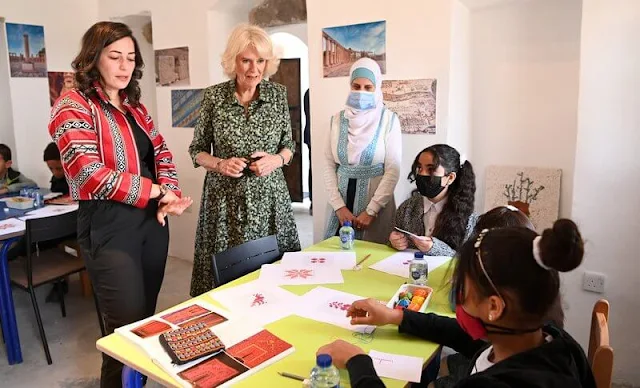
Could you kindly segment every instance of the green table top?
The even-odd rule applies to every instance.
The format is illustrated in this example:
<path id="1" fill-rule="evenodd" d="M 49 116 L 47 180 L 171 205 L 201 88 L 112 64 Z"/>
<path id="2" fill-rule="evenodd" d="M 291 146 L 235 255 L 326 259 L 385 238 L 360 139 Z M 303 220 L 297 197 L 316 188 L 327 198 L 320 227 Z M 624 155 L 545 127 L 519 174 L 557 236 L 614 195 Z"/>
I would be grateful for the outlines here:
<path id="1" fill-rule="evenodd" d="M 281 360 L 238 382 L 235 387 L 301 387 L 301 382 L 279 376 L 277 372 L 282 371 L 307 377 L 315 364 L 315 355 L 318 348 L 337 339 L 342 339 L 358 345 L 366 352 L 373 349 L 378 351 L 420 357 L 428 361 L 440 347 L 436 344 L 399 333 L 396 326 L 379 327 L 370 335 L 359 334 L 336 326 L 292 315 L 264 327 L 295 347 L 295 352 Z M 362 264 L 362 271 L 343 271 L 344 283 L 321 285 L 325 287 L 366 297 L 370 297 L 387 302 L 407 279 L 373 270 L 367 267 L 393 254 L 395 250 L 387 246 L 356 240 L 355 250 L 358 261 L 370 254 L 370 258 Z M 112 356 L 161 383 L 175 386 L 171 377 L 151 362 L 145 353 L 119 336 L 113 334 L 98 340 L 97 345 L 98 349 Z M 444 315 L 454 316 L 449 306 L 448 297 L 450 287 L 445 279 L 449 277 L 449 265 L 446 263 L 429 274 L 428 285 L 435 290 L 427 310 Z M 340 251 L 338 238 L 334 237 L 307 248 L 305 251 Z M 218 288 L 223 289 L 239 285 L 258 278 L 259 270 Z M 286 289 L 300 296 L 317 286 L 282 286 Z M 387 387 L 404 387 L 406 382 L 383 378 Z M 341 371 L 341 386 L 350 386 L 347 371 Z M 194 299 L 206 299 L 207 303 L 220 305 L 205 294 Z"/>

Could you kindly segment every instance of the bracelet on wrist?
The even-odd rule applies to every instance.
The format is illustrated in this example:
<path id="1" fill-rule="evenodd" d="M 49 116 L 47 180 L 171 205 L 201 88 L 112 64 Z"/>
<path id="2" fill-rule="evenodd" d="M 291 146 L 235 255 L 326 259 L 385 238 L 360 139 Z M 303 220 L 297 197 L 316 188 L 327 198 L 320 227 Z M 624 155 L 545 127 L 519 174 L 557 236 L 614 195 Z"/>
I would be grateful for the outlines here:
<path id="1" fill-rule="evenodd" d="M 281 167 L 284 167 L 286 165 L 284 157 L 280 154 L 276 154 L 281 158 L 282 163 Z"/>

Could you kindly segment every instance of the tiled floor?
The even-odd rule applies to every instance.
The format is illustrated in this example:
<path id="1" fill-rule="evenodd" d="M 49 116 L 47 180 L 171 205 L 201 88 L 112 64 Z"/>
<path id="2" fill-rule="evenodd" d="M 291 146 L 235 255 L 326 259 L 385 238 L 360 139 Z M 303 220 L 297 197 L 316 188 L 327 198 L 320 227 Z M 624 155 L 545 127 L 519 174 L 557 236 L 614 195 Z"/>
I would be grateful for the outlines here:
<path id="1" fill-rule="evenodd" d="M 41 344 L 33 311 L 28 294 L 19 290 L 13 291 L 24 363 L 18 365 L 8 366 L 4 345 L 0 347 L 0 388 L 8 387 L 50 387 L 81 388 L 98 387 L 101 356 L 95 347 L 95 342 L 99 337 L 99 328 L 92 298 L 81 298 L 78 277 L 74 276 L 71 280 L 69 293 L 65 299 L 67 307 L 67 317 L 62 319 L 58 304 L 43 303 L 50 286 L 43 286 L 38 292 L 38 300 L 53 360 L 53 365 L 47 365 Z M 163 310 L 189 298 L 188 292 L 191 273 L 191 263 L 175 258 L 169 258 L 166 270 L 165 278 L 158 302 L 158 311 Z M 302 247 L 312 245 L 312 218 L 309 213 L 307 204 L 294 204 L 294 210 Z M 150 382 L 146 387 L 160 386 Z"/>

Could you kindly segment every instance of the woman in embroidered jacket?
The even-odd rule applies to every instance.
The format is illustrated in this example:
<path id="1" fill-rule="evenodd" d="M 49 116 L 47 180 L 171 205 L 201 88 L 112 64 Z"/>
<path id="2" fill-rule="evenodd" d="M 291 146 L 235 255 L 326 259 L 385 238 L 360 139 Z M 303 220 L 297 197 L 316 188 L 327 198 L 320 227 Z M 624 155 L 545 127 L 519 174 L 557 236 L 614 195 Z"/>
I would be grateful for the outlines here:
<path id="1" fill-rule="evenodd" d="M 143 62 L 138 45 L 131 31 L 124 23 L 100 22 L 93 25 L 83 36 L 81 50 L 72 63 L 78 87 L 62 95 L 54 104 L 49 125 L 49 132 L 60 151 L 63 169 L 68 180 L 72 197 L 79 201 L 77 238 L 104 318 L 106 329 L 110 334 L 116 328 L 153 315 L 164 275 L 169 241 L 166 214 L 180 215 L 192 202 L 190 198 L 180 198 L 177 175 L 171 154 L 143 104 L 138 81 L 142 76 Z M 104 353 L 101 375 L 101 387 L 120 387 L 122 364 Z"/>
<path id="2" fill-rule="evenodd" d="M 452 256 L 473 231 L 477 220 L 477 214 L 473 213 L 476 187 L 474 170 L 470 162 L 462 160 L 457 150 L 445 144 L 436 144 L 421 151 L 416 157 L 408 177 L 411 182 L 416 181 L 417 189 L 410 198 L 401 204 L 397 211 L 394 226 L 419 236 L 420 238 L 409 236 L 396 230 L 392 231 L 388 240 L 395 249 L 402 250 L 409 248 L 416 248 L 430 256 Z"/>
<path id="3" fill-rule="evenodd" d="M 361 58 L 352 65 L 350 81 L 351 91 L 344 109 L 332 117 L 329 140 L 325 153 L 328 166 L 324 175 L 325 185 L 329 195 L 329 214 L 325 237 L 333 237 L 344 222 L 350 221 L 356 230 L 356 238 L 381 243 L 387 242 L 395 210 L 394 190 L 399 178 L 402 148 L 400 123 L 397 115 L 383 105 L 381 85 L 382 81 L 380 68 L 374 60 L 367 58 Z"/>

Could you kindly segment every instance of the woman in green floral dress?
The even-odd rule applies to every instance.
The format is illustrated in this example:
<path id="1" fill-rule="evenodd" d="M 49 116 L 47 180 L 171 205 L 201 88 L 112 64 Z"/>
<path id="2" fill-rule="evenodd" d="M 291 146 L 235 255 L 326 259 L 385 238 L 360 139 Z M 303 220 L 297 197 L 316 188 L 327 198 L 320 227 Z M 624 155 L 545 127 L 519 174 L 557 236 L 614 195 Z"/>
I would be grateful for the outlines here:
<path id="1" fill-rule="evenodd" d="M 249 241 L 275 234 L 281 252 L 301 250 L 291 204 L 291 200 L 281 167 L 291 162 L 294 148 L 285 86 L 262 79 L 276 73 L 279 60 L 274 56 L 270 38 L 261 28 L 244 24 L 238 27 L 232 32 L 221 60 L 226 75 L 232 80 L 206 88 L 189 152 L 196 167 L 203 166 L 207 171 L 204 184 L 195 245 L 195 253 L 190 295 L 196 296 L 213 288 L 211 259 L 214 254 Z"/>

